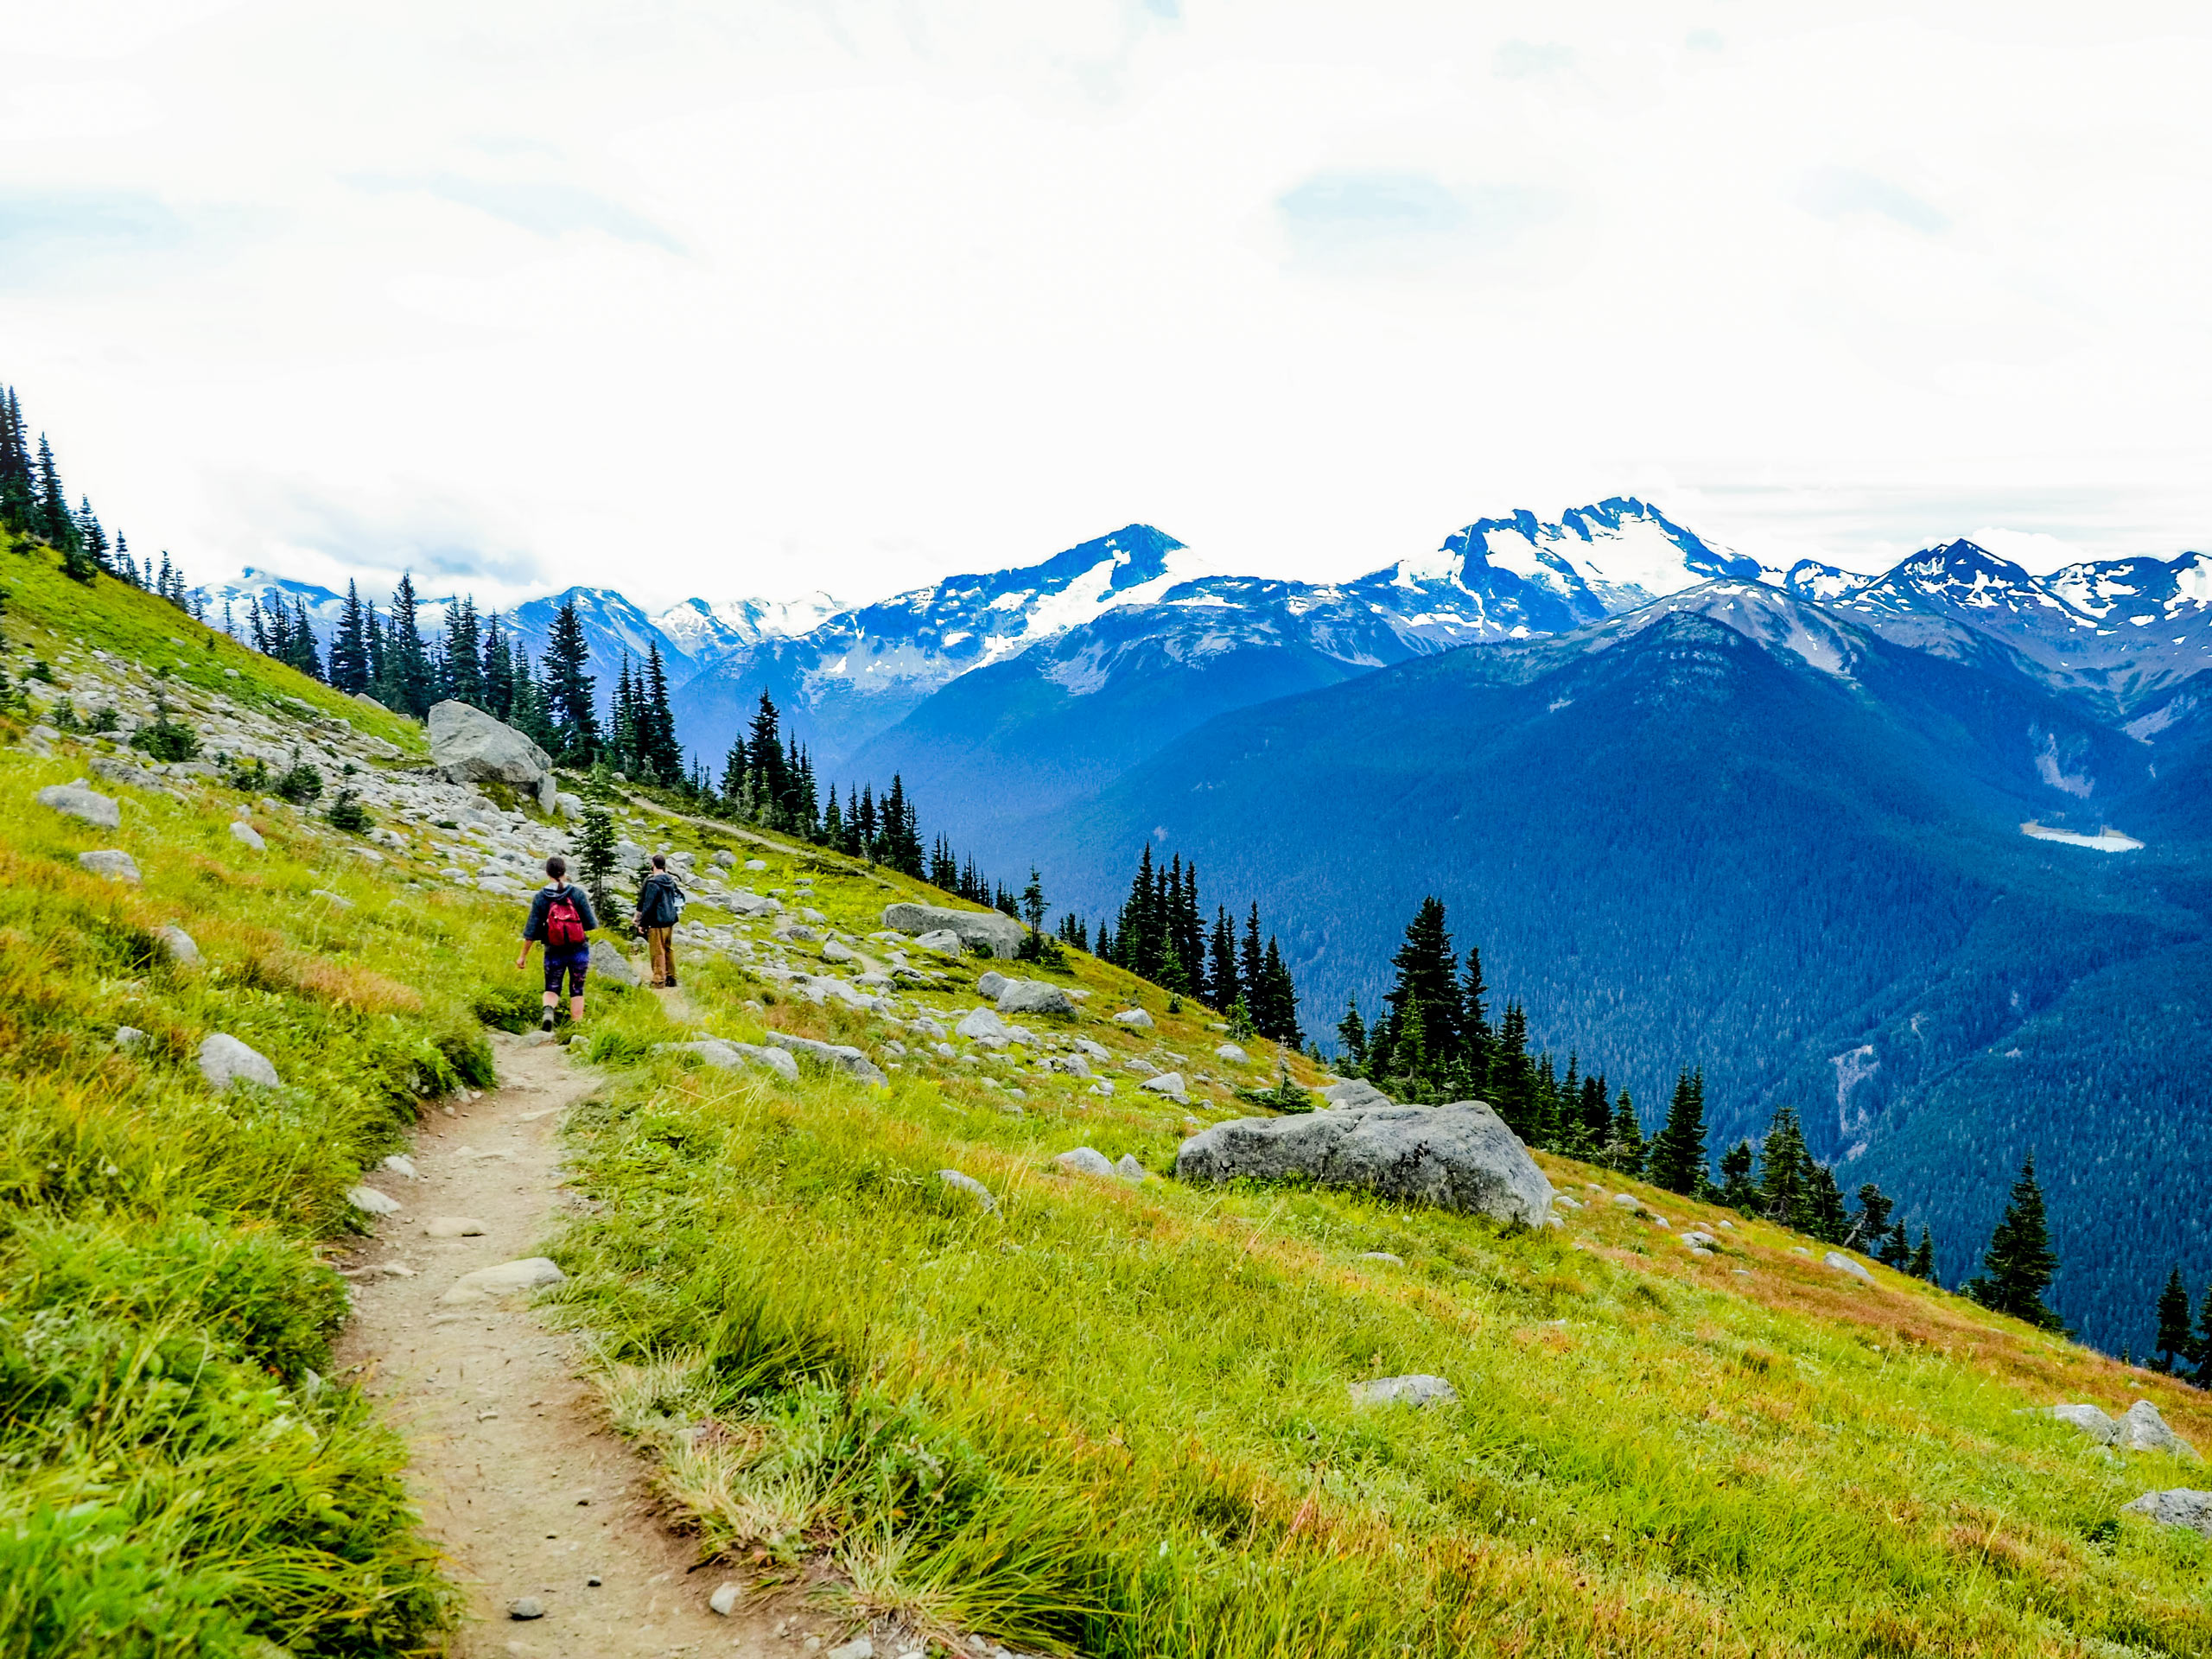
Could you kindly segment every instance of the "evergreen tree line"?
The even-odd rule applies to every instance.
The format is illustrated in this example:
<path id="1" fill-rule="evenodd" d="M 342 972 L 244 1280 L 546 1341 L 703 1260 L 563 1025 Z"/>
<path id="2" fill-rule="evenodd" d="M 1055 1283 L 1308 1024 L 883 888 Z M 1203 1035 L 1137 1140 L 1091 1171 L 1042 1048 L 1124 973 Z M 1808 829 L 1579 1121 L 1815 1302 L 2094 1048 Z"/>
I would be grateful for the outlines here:
<path id="1" fill-rule="evenodd" d="M 1179 995 L 1186 995 L 1224 1015 L 1238 1034 L 1256 1034 L 1293 1048 L 1305 1047 L 1295 988 L 1272 932 L 1262 943 L 1262 920 L 1256 902 L 1247 912 L 1242 935 L 1226 906 L 1218 906 L 1210 924 L 1204 916 L 1195 864 L 1174 855 L 1166 867 L 1156 864 L 1149 843 L 1142 848 L 1128 896 L 1114 922 L 1099 921 L 1095 943 L 1083 918 L 1069 912 L 1053 931 L 1061 942 L 1085 950 Z M 1009 914 L 1020 913 L 1016 906 L 1001 901 Z"/>
<path id="2" fill-rule="evenodd" d="M 48 438 L 41 432 L 34 450 L 15 388 L 0 386 L 0 520 L 10 532 L 46 543 L 60 552 L 65 575 L 87 584 L 103 574 L 163 598 L 195 620 L 201 620 L 200 602 L 188 592 L 183 571 L 164 550 L 158 561 L 137 559 L 130 552 L 126 537 L 118 531 L 111 539 L 86 496 L 71 510 Z"/>
<path id="3" fill-rule="evenodd" d="M 2212 1388 L 2212 1282 L 2207 1282 L 2192 1329 L 2189 1294 L 2177 1265 L 2172 1269 L 2156 1305 L 2158 1368 L 2177 1376 L 2183 1376 L 2200 1388 Z M 2183 1372 L 2183 1365 L 2194 1367 L 2193 1372 Z"/>

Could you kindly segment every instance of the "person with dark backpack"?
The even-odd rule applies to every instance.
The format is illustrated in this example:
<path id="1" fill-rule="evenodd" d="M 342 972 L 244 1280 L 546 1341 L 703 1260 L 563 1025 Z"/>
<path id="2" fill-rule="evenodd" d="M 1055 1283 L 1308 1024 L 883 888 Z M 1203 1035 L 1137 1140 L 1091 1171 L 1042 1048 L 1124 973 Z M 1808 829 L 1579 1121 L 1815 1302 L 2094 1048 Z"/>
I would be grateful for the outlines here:
<path id="1" fill-rule="evenodd" d="M 524 948 L 516 963 L 518 971 L 525 965 L 531 944 L 543 944 L 544 989 L 542 1031 L 554 1029 L 563 979 L 567 978 L 572 1024 L 581 1025 L 585 1015 L 584 989 L 590 954 L 588 933 L 599 925 L 586 891 L 565 881 L 566 861 L 557 855 L 546 859 L 547 885 L 535 895 L 524 934 Z"/>
<path id="2" fill-rule="evenodd" d="M 656 988 L 677 987 L 677 982 L 672 957 L 672 934 L 683 906 L 683 896 L 675 876 L 668 871 L 664 855 L 652 855 L 652 871 L 641 884 L 633 924 L 648 943 L 652 968 L 652 986 Z"/>

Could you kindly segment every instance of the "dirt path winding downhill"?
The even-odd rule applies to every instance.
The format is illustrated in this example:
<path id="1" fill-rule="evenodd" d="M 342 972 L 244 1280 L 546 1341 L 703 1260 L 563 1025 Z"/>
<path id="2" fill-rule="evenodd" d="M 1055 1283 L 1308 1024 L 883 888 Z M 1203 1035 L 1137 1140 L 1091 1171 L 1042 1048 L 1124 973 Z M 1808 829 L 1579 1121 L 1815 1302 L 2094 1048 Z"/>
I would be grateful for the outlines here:
<path id="1" fill-rule="evenodd" d="M 558 1128 L 563 1112 L 591 1090 L 593 1077 L 551 1042 L 495 1036 L 502 1086 L 473 1103 L 457 1099 L 418 1135 L 412 1157 L 419 1179 L 380 1171 L 372 1183 L 403 1204 L 346 1266 L 355 1287 L 355 1315 L 340 1347 L 340 1374 L 359 1376 L 413 1442 L 410 1483 L 429 1532 L 450 1554 L 449 1574 L 467 1590 L 467 1609 L 448 1651 L 461 1659 L 512 1655 L 523 1659 L 644 1659 L 644 1656 L 792 1654 L 767 1613 L 713 1614 L 707 1599 L 725 1575 L 710 1569 L 689 1573 L 693 1554 L 659 1522 L 641 1460 L 602 1422 L 578 1341 L 533 1316 L 522 1293 L 454 1305 L 442 1300 L 465 1273 L 539 1255 L 563 1207 Z M 480 1236 L 430 1237 L 425 1231 L 436 1218 L 466 1218 L 481 1225 Z M 510 1605 L 527 1597 L 539 1603 L 542 1618 L 512 1619 Z"/>

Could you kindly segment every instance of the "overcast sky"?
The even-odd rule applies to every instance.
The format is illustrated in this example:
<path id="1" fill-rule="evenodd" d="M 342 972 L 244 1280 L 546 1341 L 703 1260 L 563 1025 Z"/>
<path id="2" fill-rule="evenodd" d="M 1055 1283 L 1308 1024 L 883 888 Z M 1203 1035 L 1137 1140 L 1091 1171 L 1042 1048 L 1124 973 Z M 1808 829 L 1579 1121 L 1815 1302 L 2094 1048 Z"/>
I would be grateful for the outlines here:
<path id="1" fill-rule="evenodd" d="M 316 580 L 397 570 L 503 600 L 581 580 L 652 598 L 887 593 L 949 572 L 1025 563 L 1135 519 L 1169 530 L 1222 569 L 1342 576 L 1428 547 L 1473 517 L 1640 493 L 1714 539 L 1781 563 L 1806 553 L 1871 569 L 1928 542 L 1979 532 L 2031 562 L 2211 545 L 2212 24 L 2203 6 L 1299 3 L 1299 0 L 1010 0 L 1010 3 L 226 3 L 222 0 L 8 0 L 0 5 L 0 365 L 79 489 L 143 551 L 167 545 L 199 580 L 252 564 Z"/>

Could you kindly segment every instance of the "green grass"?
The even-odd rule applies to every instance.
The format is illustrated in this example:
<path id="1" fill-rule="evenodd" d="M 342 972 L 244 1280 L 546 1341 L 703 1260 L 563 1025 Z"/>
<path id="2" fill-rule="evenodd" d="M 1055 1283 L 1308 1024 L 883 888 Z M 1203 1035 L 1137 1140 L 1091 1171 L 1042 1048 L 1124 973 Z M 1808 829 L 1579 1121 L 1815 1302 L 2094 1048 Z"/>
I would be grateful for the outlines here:
<path id="1" fill-rule="evenodd" d="M 1127 1186 L 1060 1175 L 1050 1155 L 1084 1142 L 1171 1171 L 1180 1109 L 1055 1092 L 1032 1077 L 1021 1120 L 964 1077 L 903 1072 L 883 1091 L 811 1073 L 796 1089 L 650 1052 L 673 1029 L 640 999 L 601 1026 L 594 1053 L 627 1073 L 572 1126 L 579 1181 L 607 1205 L 560 1243 L 565 1315 L 599 1337 L 616 1421 L 658 1452 L 666 1491 L 713 1554 L 797 1582 L 826 1561 L 849 1611 L 1083 1655 L 2161 1653 L 2212 1652 L 2212 1545 L 2117 1513 L 2146 1487 L 2201 1483 L 2201 1471 L 2159 1456 L 2111 1461 L 2072 1430 L 2022 1412 L 2057 1399 L 2155 1397 L 2181 1432 L 2212 1444 L 2202 1395 L 2037 1334 L 1885 1270 L 1878 1291 L 1847 1282 L 1782 1231 L 1637 1187 L 1673 1231 L 1609 1205 L 1580 1214 L 1571 1232 L 1531 1232 L 1318 1191 Z M 765 1023 L 857 1036 L 863 1018 L 783 1002 L 738 969 L 686 972 L 716 1032 L 753 1039 Z M 1414 1370 L 1451 1378 L 1461 1403 L 1432 1411 L 1354 1409 L 1347 1382 Z M 819 907 L 856 925 L 884 899 L 867 880 L 823 875 Z M 959 1167 L 1000 1195 L 994 1218 L 936 1178 Z M 1714 1262 L 1690 1259 L 1675 1234 L 1699 1224 L 1730 1240 Z M 1603 1173 L 1547 1159 L 1564 1188 Z M 1169 1034 L 1199 1065 L 1204 1029 Z"/>

